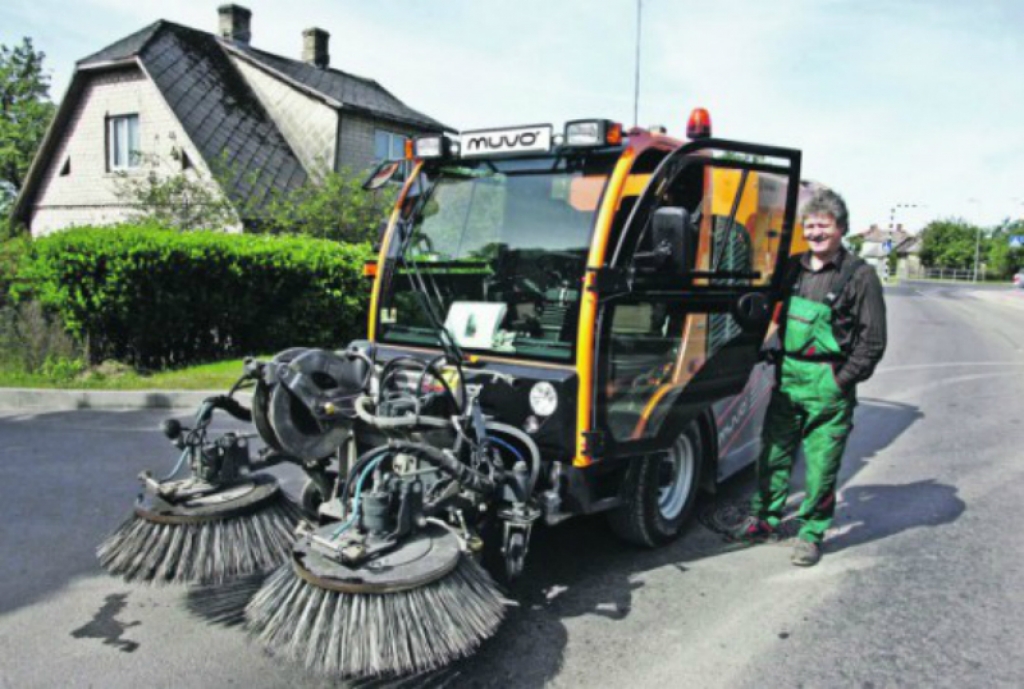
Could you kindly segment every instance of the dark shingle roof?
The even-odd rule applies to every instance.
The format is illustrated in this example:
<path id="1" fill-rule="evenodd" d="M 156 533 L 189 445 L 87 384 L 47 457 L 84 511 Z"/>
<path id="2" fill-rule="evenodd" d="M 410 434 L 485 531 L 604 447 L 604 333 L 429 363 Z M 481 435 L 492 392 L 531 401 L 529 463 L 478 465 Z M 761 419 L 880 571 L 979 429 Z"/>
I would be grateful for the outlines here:
<path id="1" fill-rule="evenodd" d="M 259 209 L 271 190 L 286 191 L 302 184 L 307 178 L 306 171 L 256 96 L 234 66 L 214 35 L 165 22 L 162 29 L 145 44 L 138 56 L 192 141 L 215 173 L 224 177 L 226 190 L 244 211 Z"/>
<path id="2" fill-rule="evenodd" d="M 283 57 L 242 45 L 233 45 L 239 51 L 268 68 L 278 72 L 312 90 L 349 107 L 365 111 L 373 115 L 413 125 L 424 129 L 440 131 L 453 129 L 409 107 L 375 81 L 353 75 L 331 68 L 320 68 L 305 62 Z"/>
<path id="3" fill-rule="evenodd" d="M 83 67 L 132 58 L 140 52 L 145 45 L 166 22 L 157 21 L 126 37 L 121 39 L 97 52 L 78 61 L 77 66 Z"/>

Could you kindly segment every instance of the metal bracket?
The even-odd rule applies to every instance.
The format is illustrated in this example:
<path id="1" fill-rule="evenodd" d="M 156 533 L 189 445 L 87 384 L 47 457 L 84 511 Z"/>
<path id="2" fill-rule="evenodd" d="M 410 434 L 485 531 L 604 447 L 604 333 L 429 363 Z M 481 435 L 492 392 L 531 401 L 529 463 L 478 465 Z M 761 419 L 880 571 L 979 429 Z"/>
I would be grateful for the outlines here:
<path id="1" fill-rule="evenodd" d="M 501 510 L 498 515 L 504 522 L 504 532 L 503 545 L 501 551 L 504 556 L 506 574 L 509 580 L 513 580 L 522 574 L 525 564 L 525 560 L 528 552 L 533 523 L 541 516 L 541 510 L 525 504 L 521 504 L 509 509 Z"/>

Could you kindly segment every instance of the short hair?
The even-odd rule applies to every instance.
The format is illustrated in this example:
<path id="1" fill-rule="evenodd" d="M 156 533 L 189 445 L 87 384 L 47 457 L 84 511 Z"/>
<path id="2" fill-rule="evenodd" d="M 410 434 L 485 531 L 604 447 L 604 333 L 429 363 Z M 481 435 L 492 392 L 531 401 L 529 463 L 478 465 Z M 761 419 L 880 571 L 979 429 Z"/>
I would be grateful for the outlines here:
<path id="1" fill-rule="evenodd" d="M 835 221 L 837 226 L 843 234 L 847 234 L 849 227 L 849 218 L 848 211 L 845 201 L 838 193 L 826 188 L 820 188 L 814 192 L 810 199 L 803 205 L 800 215 L 801 221 L 811 215 L 819 214 L 831 216 Z"/>

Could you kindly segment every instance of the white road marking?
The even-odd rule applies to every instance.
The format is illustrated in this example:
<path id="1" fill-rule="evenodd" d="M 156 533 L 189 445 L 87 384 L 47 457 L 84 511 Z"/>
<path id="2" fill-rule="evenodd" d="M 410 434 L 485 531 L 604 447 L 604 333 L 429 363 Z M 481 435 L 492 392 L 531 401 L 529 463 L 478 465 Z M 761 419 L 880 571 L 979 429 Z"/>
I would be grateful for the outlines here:
<path id="1" fill-rule="evenodd" d="M 925 364 L 917 364 L 880 367 L 876 370 L 876 374 L 938 368 L 977 367 L 1024 367 L 1024 362 L 1018 362 L 1013 361 L 1009 362 L 948 362 Z"/>

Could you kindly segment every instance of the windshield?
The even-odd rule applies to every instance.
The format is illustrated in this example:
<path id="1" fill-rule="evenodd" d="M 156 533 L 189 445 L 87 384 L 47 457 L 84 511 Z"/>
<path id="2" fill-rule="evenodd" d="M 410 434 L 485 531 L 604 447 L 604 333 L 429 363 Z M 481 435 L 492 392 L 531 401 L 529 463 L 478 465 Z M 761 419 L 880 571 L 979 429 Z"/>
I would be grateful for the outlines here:
<path id="1" fill-rule="evenodd" d="M 462 162 L 421 175 L 425 183 L 423 195 L 415 205 L 416 217 L 393 233 L 378 322 L 381 342 L 438 346 L 436 322 L 443 325 L 460 348 L 559 361 L 572 360 L 576 335 L 581 288 L 597 206 L 616 156 L 607 154 L 575 158 L 554 157 L 497 161 Z"/>

